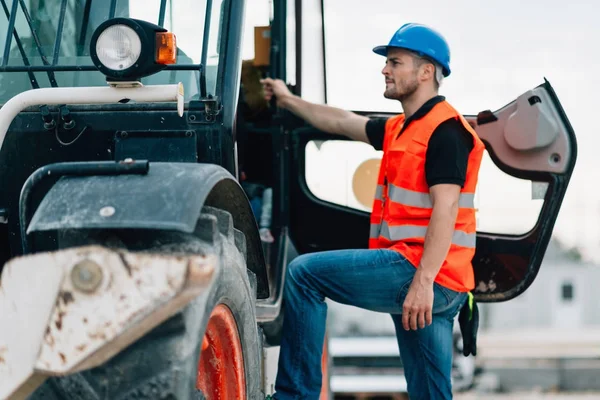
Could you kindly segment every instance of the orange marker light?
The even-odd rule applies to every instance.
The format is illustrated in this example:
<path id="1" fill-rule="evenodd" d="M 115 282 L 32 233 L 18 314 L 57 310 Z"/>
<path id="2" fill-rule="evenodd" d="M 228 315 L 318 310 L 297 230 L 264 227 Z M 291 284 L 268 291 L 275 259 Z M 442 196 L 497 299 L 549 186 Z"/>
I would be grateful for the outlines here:
<path id="1" fill-rule="evenodd" d="M 157 32 L 156 35 L 156 63 L 166 65 L 171 64 L 175 64 L 177 59 L 177 54 L 176 37 L 174 33 L 168 32 Z"/>

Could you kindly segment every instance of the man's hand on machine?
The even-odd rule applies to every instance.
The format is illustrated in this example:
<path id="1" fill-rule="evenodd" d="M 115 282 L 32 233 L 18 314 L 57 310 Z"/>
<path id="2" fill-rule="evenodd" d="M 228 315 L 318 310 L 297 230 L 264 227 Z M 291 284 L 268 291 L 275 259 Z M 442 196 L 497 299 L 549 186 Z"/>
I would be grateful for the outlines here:
<path id="1" fill-rule="evenodd" d="M 285 107 L 284 103 L 286 98 L 293 96 L 284 81 L 279 79 L 265 78 L 260 81 L 263 85 L 264 94 L 267 101 L 269 101 L 275 96 L 277 103 L 278 107 Z"/>

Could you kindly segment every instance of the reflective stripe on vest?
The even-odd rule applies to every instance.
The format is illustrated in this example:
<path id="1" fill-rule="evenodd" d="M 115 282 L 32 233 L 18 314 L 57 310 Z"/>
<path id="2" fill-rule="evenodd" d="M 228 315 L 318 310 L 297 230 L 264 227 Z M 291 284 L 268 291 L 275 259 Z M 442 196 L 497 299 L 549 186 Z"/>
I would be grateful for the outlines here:
<path id="1" fill-rule="evenodd" d="M 385 221 L 380 224 L 371 224 L 371 238 L 374 239 L 381 237 L 389 241 L 396 241 L 410 239 L 419 239 L 424 241 L 427 229 L 427 226 L 408 225 L 390 226 Z M 452 239 L 452 244 L 463 247 L 470 248 L 475 248 L 476 242 L 476 233 L 470 234 L 459 230 L 455 230 Z"/>
<path id="2" fill-rule="evenodd" d="M 380 235 L 381 229 L 381 224 L 371 224 L 370 227 L 370 238 L 373 239 L 378 239 Z"/>
<path id="3" fill-rule="evenodd" d="M 383 185 L 377 185 L 376 189 L 375 198 L 377 200 L 383 200 Z"/>
<path id="4" fill-rule="evenodd" d="M 431 208 L 433 207 L 430 195 L 427 193 L 421 193 L 401 188 L 390 183 L 389 187 L 388 196 L 389 200 L 402 205 L 423 208 Z M 475 195 L 472 193 L 461 193 L 459 198 L 458 205 L 459 208 L 474 208 L 474 201 Z M 378 200 L 383 200 L 383 185 L 377 185 L 375 198 Z"/>

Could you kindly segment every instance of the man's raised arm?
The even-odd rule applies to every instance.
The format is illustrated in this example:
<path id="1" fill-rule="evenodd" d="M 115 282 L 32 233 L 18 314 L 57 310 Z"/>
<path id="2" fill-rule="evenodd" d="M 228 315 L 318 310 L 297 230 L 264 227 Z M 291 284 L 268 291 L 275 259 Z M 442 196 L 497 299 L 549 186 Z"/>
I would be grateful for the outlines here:
<path id="1" fill-rule="evenodd" d="M 366 133 L 366 124 L 369 118 L 354 113 L 349 111 L 325 105 L 320 105 L 308 102 L 291 93 L 283 81 L 267 78 L 260 81 L 264 84 L 265 98 L 269 101 L 274 95 L 278 106 L 286 109 L 303 119 L 316 128 L 326 133 L 344 135 L 351 139 L 364 142 L 370 144 L 369 140 Z"/>

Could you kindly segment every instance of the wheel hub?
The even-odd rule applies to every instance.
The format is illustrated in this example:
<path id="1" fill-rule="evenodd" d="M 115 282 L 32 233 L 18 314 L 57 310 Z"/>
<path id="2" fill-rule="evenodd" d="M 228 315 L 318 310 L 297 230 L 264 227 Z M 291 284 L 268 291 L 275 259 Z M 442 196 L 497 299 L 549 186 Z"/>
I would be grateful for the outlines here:
<path id="1" fill-rule="evenodd" d="M 202 391 L 207 400 L 246 399 L 246 388 L 243 353 L 236 321 L 229 307 L 223 304 L 218 304 L 211 314 L 203 340 L 197 374 L 196 388 Z"/>

